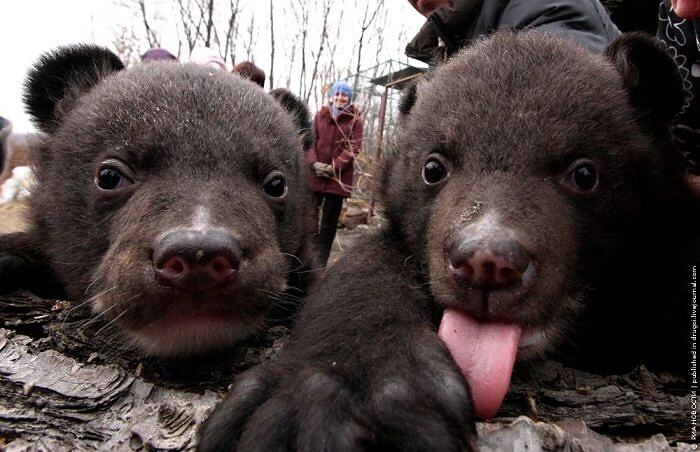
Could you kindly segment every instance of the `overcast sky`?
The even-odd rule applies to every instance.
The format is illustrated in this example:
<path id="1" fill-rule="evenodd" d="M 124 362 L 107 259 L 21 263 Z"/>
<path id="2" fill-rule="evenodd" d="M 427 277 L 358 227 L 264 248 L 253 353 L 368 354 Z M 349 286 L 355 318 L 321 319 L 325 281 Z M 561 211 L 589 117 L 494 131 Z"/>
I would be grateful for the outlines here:
<path id="1" fill-rule="evenodd" d="M 0 9 L 3 20 L 0 26 L 0 41 L 2 61 L 0 65 L 0 114 L 13 122 L 15 132 L 28 132 L 35 129 L 24 112 L 21 99 L 24 76 L 40 54 L 61 45 L 83 42 L 90 42 L 112 47 L 116 28 L 120 25 L 139 24 L 129 11 L 116 6 L 109 0 L 25 0 L 21 1 L 7 0 L 2 2 Z M 384 50 L 390 58 L 403 59 L 402 50 L 406 33 L 416 32 L 424 20 L 403 0 L 387 0 L 387 7 L 390 17 L 384 32 L 386 40 L 391 46 L 386 45 Z M 255 22 L 262 28 L 259 32 L 261 50 L 257 56 L 263 67 L 267 56 L 264 46 L 269 32 L 264 30 L 265 11 L 261 9 Z M 245 8 L 267 8 L 268 3 L 263 1 L 241 0 Z M 344 20 L 343 28 L 358 20 L 357 11 L 351 11 L 349 7 Z M 292 0 L 275 0 L 275 5 L 281 7 Z M 276 78 L 284 62 L 276 60 Z M 338 0 L 340 5 L 351 6 L 349 1 Z"/>
<path id="2" fill-rule="evenodd" d="M 93 26 L 94 18 L 100 16 L 99 8 L 108 2 L 81 0 L 49 1 L 25 0 L 23 1 L 3 1 L 0 9 L 3 19 L 0 25 L 0 41 L 2 61 L 0 68 L 0 115 L 11 120 L 15 131 L 22 132 L 33 131 L 33 127 L 24 113 L 21 98 L 23 80 L 28 69 L 41 53 L 61 45 L 79 42 L 95 42 L 107 46 L 111 45 L 112 37 L 110 31 Z"/>

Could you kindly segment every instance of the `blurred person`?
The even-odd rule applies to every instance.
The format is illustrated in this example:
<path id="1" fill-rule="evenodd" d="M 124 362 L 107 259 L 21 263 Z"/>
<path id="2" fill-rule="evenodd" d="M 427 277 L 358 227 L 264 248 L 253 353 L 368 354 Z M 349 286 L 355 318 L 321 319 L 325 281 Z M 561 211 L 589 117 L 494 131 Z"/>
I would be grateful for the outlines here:
<path id="1" fill-rule="evenodd" d="M 672 9 L 676 16 L 682 19 L 694 19 L 700 17 L 700 0 L 671 0 Z"/>
<path id="2" fill-rule="evenodd" d="M 8 149 L 8 138 L 12 130 L 12 123 L 7 119 L 1 116 L 0 117 L 0 172 L 1 174 L 7 157 Z"/>
<path id="3" fill-rule="evenodd" d="M 686 183 L 695 194 L 700 196 L 700 98 L 700 49 L 698 45 L 700 38 L 700 0 L 665 0 L 660 2 L 659 13 L 659 27 L 656 35 L 667 45 L 667 50 L 675 60 L 680 72 L 686 92 L 686 97 L 680 113 L 671 127 L 671 133 L 676 148 L 684 156 L 687 167 Z"/>
<path id="4" fill-rule="evenodd" d="M 427 17 L 427 21 L 406 48 L 406 55 L 434 66 L 442 62 L 472 41 L 500 29 L 531 29 L 559 35 L 572 40 L 597 53 L 601 53 L 613 39 L 620 35 L 618 28 L 614 25 L 605 9 L 598 0 L 512 0 L 508 1 L 494 0 L 408 0 L 418 12 Z"/>
<path id="5" fill-rule="evenodd" d="M 140 56 L 142 62 L 167 61 L 178 61 L 177 57 L 167 50 L 162 48 L 150 48 Z"/>
<path id="6" fill-rule="evenodd" d="M 347 83 L 340 81 L 333 84 L 329 93 L 329 104 L 321 108 L 314 118 L 315 142 L 306 155 L 306 160 L 310 165 L 310 186 L 315 196 L 315 201 L 319 211 L 319 228 L 317 238 L 317 244 L 322 264 L 325 265 L 329 257 L 344 199 L 350 196 L 353 180 L 354 159 L 361 149 L 363 130 L 363 122 L 360 111 L 353 105 L 353 91 Z"/>
<path id="7" fill-rule="evenodd" d="M 207 47 L 197 47 L 191 53 L 189 62 L 192 63 L 213 68 L 219 70 L 227 71 L 228 69 L 225 62 L 214 49 Z"/>
<path id="8" fill-rule="evenodd" d="M 245 61 L 235 65 L 232 70 L 232 72 L 244 78 L 251 80 L 262 88 L 264 87 L 266 76 L 265 72 L 257 66 L 251 61 Z"/>
<path id="9" fill-rule="evenodd" d="M 12 122 L 5 118 L 0 116 L 0 204 L 28 196 L 30 187 L 33 179 L 29 158 L 30 138 L 27 134 L 21 134 L 13 133 L 13 129 Z"/>

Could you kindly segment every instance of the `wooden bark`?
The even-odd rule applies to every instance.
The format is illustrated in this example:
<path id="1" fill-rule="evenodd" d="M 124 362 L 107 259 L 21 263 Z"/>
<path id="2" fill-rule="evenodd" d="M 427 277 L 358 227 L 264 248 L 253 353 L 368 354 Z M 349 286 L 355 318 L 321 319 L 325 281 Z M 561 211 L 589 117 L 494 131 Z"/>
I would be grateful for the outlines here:
<path id="1" fill-rule="evenodd" d="M 0 298 L 0 447 L 4 442 L 7 450 L 190 450 L 194 447 L 197 428 L 223 394 L 234 375 L 254 365 L 276 357 L 288 333 L 286 327 L 275 327 L 225 353 L 189 361 L 170 362 L 145 358 L 116 345 L 114 335 L 96 333 L 102 326 L 91 320 L 89 313 L 69 302 L 40 299 L 28 293 L 21 292 Z M 669 375 L 652 373 L 643 367 L 625 375 L 601 376 L 566 368 L 555 362 L 545 362 L 524 370 L 515 380 L 498 418 L 492 422 L 479 424 L 481 451 L 510 450 L 603 450 L 669 450 L 669 444 L 688 439 L 688 399 L 682 379 Z M 633 447 L 620 442 L 646 440 Z"/>

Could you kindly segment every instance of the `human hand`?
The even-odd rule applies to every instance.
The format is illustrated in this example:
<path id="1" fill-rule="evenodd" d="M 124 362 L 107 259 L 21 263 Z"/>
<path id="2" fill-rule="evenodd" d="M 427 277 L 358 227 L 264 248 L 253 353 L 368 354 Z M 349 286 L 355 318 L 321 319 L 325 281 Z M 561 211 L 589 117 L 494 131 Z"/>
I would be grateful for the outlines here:
<path id="1" fill-rule="evenodd" d="M 326 164 L 319 162 L 315 162 L 312 166 L 315 172 L 318 177 L 326 177 L 330 178 L 334 176 L 334 172 L 332 167 L 330 164 Z"/>
<path id="2" fill-rule="evenodd" d="M 700 0 L 671 0 L 672 9 L 677 16 L 684 19 L 691 19 L 696 18 L 700 16 Z M 411 0 L 412 2 L 415 0 Z"/>

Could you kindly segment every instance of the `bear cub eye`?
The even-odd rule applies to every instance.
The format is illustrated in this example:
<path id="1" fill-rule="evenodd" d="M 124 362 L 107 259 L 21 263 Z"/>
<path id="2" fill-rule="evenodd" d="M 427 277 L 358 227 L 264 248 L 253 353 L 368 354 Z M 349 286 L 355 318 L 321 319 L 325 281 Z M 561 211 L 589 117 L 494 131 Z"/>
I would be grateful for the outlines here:
<path id="1" fill-rule="evenodd" d="M 98 169 L 95 179 L 95 183 L 98 188 L 104 191 L 112 191 L 121 189 L 133 182 L 129 176 L 124 174 L 129 172 L 126 168 L 122 168 L 124 165 L 115 160 L 109 160 L 102 163 Z"/>
<path id="2" fill-rule="evenodd" d="M 598 185 L 599 177 L 597 169 L 594 163 L 589 160 L 578 160 L 572 164 L 565 181 L 577 192 L 586 193 L 594 191 Z"/>
<path id="3" fill-rule="evenodd" d="M 441 158 L 435 155 L 430 155 L 423 167 L 422 176 L 424 182 L 428 185 L 435 185 L 448 177 L 449 173 L 446 165 Z"/>
<path id="4" fill-rule="evenodd" d="M 281 172 L 277 171 L 272 171 L 266 178 L 263 185 L 263 190 L 268 196 L 277 200 L 283 199 L 287 193 L 287 185 L 286 180 L 284 176 Z"/>

